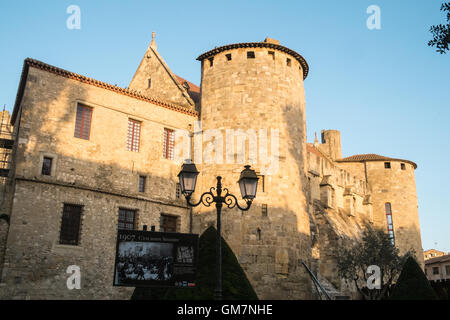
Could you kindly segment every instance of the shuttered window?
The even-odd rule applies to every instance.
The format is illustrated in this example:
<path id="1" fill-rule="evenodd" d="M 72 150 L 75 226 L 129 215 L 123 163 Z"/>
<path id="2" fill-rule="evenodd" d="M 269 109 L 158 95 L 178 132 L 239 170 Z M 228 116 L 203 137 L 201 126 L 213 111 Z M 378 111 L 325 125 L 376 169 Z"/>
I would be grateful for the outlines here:
<path id="1" fill-rule="evenodd" d="M 119 211 L 118 229 L 134 230 L 135 226 L 136 210 L 132 210 L 120 208 Z"/>
<path id="2" fill-rule="evenodd" d="M 164 158 L 173 160 L 174 156 L 174 131 L 170 129 L 165 128 L 164 131 L 163 151 L 163 156 Z"/>
<path id="3" fill-rule="evenodd" d="M 128 127 L 127 146 L 127 150 L 135 152 L 139 152 L 140 135 L 140 131 L 141 123 L 142 122 L 130 119 L 128 121 Z"/>
<path id="4" fill-rule="evenodd" d="M 90 132 L 92 115 L 92 108 L 80 104 L 79 103 L 77 107 L 76 120 L 74 136 L 77 138 L 86 139 L 84 140 L 89 140 L 90 136 Z"/>
<path id="5" fill-rule="evenodd" d="M 82 206 L 78 205 L 64 204 L 60 234 L 60 244 L 74 245 L 78 245 L 79 241 L 81 218 Z"/>

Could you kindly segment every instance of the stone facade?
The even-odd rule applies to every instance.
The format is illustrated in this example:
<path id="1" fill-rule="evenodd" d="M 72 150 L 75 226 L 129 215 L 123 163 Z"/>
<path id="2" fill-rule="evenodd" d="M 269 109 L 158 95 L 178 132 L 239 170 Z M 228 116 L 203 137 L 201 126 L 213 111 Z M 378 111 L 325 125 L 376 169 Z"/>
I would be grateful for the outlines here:
<path id="1" fill-rule="evenodd" d="M 26 59 L 12 119 L 16 133 L 5 197 L 5 211 L 10 217 L 10 225 L 0 220 L 0 254 L 3 269 L 0 280 L 0 297 L 6 299 L 93 299 L 128 299 L 133 289 L 112 287 L 113 269 L 119 208 L 136 210 L 135 229 L 141 229 L 145 225 L 161 228 L 161 213 L 177 216 L 177 232 L 201 234 L 207 227 L 216 223 L 215 209 L 205 207 L 188 208 L 176 192 L 177 175 L 183 159 L 172 160 L 164 158 L 163 143 L 165 129 L 189 132 L 189 155 L 200 171 L 194 201 L 216 183 L 216 176 L 223 176 L 222 185 L 237 197 L 240 193 L 236 183 L 244 164 L 251 164 L 259 176 L 257 197 L 249 211 L 225 208 L 222 214 L 223 236 L 229 244 L 261 299 L 316 299 L 312 282 L 302 263 L 308 265 L 317 276 L 343 294 L 355 297 L 354 290 L 337 277 L 333 251 L 336 246 L 357 240 L 367 223 L 386 228 L 384 202 L 392 202 L 396 243 L 402 250 L 410 246 L 421 248 L 413 164 L 408 161 L 406 170 L 387 172 L 378 167 L 380 161 L 352 162 L 342 158 L 340 131 L 327 130 L 322 133 L 322 143 L 307 144 L 304 81 L 310 69 L 303 57 L 272 39 L 262 42 L 229 45 L 212 50 L 200 56 L 202 76 L 200 102 L 197 87 L 172 73 L 158 52 L 153 38 L 127 90 L 120 88 L 30 59 Z M 82 224 L 78 245 L 64 245 L 59 243 L 63 204 L 82 205 Z M 77 109 L 80 104 L 92 108 L 91 128 L 88 140 L 74 137 Z M 128 119 L 141 123 L 138 153 L 127 149 Z M 68 290 L 66 268 L 75 264 L 82 268 L 82 290 Z M 52 158 L 51 175 L 42 175 L 43 157 Z M 146 177 L 145 192 L 139 192 L 139 177 Z"/>

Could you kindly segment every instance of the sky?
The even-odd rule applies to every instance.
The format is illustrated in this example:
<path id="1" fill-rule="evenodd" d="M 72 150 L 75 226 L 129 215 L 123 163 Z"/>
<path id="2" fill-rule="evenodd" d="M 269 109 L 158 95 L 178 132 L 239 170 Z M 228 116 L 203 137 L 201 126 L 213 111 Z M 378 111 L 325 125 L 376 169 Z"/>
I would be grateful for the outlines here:
<path id="1" fill-rule="evenodd" d="M 112 0 L 66 1 L 16 1 L 0 1 L 0 105 L 11 111 L 14 103 L 24 58 L 30 57 L 80 74 L 123 87 L 127 87 L 155 31 L 158 50 L 173 72 L 196 84 L 200 85 L 200 62 L 196 60 L 199 55 L 217 46 L 240 42 L 257 42 L 269 37 L 277 39 L 284 45 L 300 53 L 308 61 L 310 72 L 305 82 L 307 133 L 309 142 L 313 141 L 314 133 L 326 129 L 341 130 L 343 156 L 367 153 L 373 153 L 412 160 L 417 163 L 416 178 L 423 249 L 434 248 L 448 252 L 450 248 L 450 215 L 445 200 L 450 198 L 449 142 L 450 138 L 450 103 L 448 97 L 450 85 L 450 53 L 442 55 L 426 44 L 432 38 L 429 29 L 432 24 L 446 23 L 444 13 L 440 11 L 441 0 L 413 1 L 409 0 L 333 1 L 270 1 L 258 0 L 196 1 L 123 1 Z M 371 15 L 366 10 L 371 4 L 380 7 L 380 29 L 369 30 L 366 22 Z M 66 23 L 71 14 L 66 12 L 70 4 L 80 7 L 80 29 L 69 29 Z"/>

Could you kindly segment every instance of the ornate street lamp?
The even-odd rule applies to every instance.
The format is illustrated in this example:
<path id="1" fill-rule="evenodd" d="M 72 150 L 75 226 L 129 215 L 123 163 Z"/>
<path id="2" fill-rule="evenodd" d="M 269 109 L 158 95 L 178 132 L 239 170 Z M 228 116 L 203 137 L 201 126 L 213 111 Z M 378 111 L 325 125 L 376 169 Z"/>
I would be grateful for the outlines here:
<path id="1" fill-rule="evenodd" d="M 206 192 L 201 195 L 200 200 L 196 203 L 191 203 L 191 196 L 195 189 L 198 172 L 194 163 L 183 163 L 182 169 L 178 175 L 182 193 L 183 193 L 189 206 L 194 207 L 202 204 L 208 207 L 213 203 L 216 203 L 217 219 L 217 249 L 216 253 L 217 275 L 216 300 L 222 300 L 222 261 L 221 238 L 221 210 L 224 203 L 229 208 L 238 207 L 241 211 L 246 211 L 250 209 L 252 202 L 256 195 L 257 189 L 258 178 L 254 170 L 250 169 L 250 165 L 246 165 L 240 176 L 238 181 L 242 197 L 246 203 L 246 207 L 241 207 L 238 203 L 237 198 L 226 188 L 222 189 L 221 176 L 217 176 L 217 183 L 216 188 L 211 187 L 209 192 Z M 214 189 L 216 194 L 213 194 Z"/>

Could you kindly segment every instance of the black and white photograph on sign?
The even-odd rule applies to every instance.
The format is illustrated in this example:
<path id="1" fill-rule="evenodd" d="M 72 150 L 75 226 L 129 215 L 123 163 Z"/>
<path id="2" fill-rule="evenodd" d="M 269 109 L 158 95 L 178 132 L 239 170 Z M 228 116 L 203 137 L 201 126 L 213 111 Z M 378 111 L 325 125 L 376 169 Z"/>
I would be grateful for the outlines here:
<path id="1" fill-rule="evenodd" d="M 193 263 L 194 255 L 194 251 L 192 246 L 179 246 L 177 249 L 177 262 L 180 263 L 189 263 L 189 264 Z"/>
<path id="2" fill-rule="evenodd" d="M 168 281 L 172 280 L 173 270 L 173 243 L 135 242 L 126 242 L 128 241 L 119 243 L 118 252 L 118 261 L 116 267 L 116 271 L 115 284 L 118 285 L 131 281 L 145 280 Z"/>

